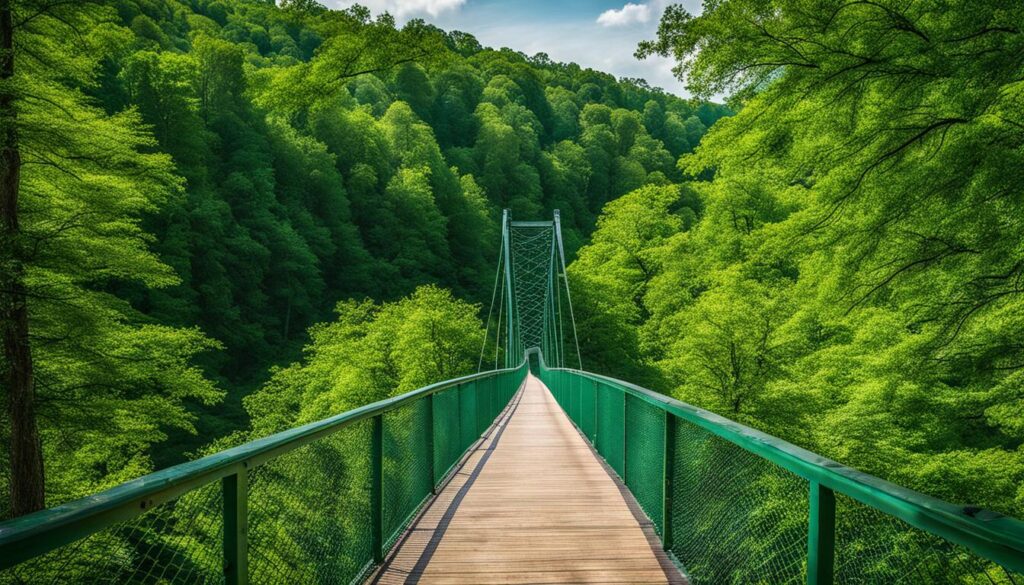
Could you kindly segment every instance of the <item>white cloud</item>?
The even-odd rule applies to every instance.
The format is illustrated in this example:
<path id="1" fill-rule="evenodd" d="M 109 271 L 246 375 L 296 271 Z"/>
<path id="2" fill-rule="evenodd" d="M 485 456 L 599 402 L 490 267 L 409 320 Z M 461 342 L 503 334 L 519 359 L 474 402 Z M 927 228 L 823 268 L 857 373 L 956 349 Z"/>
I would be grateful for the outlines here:
<path id="1" fill-rule="evenodd" d="M 342 8 L 358 3 L 370 9 L 372 13 L 377 14 L 388 12 L 400 21 L 413 17 L 420 16 L 436 17 L 446 12 L 456 10 L 465 4 L 467 0 L 335 0 L 329 3 Z"/>
<path id="2" fill-rule="evenodd" d="M 620 9 L 609 9 L 600 14 L 596 22 L 607 27 L 624 26 L 639 23 L 648 23 L 654 15 L 654 10 L 649 3 L 639 4 L 627 3 Z"/>

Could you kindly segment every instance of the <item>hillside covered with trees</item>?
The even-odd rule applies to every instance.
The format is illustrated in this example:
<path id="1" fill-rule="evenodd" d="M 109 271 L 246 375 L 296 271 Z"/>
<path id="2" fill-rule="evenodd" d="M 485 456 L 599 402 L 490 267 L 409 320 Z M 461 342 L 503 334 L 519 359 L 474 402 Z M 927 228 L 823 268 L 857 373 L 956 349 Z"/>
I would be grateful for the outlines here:
<path id="1" fill-rule="evenodd" d="M 773 435 L 856 469 L 956 504 L 965 524 L 1024 514 L 1024 7 L 1019 1 L 708 0 L 698 16 L 674 5 L 664 10 L 656 38 L 641 44 L 636 55 L 670 57 L 695 98 L 687 100 L 634 81 L 516 51 L 482 47 L 472 35 L 354 8 L 332 11 L 312 0 L 0 0 L 0 316 L 5 414 L 1 418 L 0 521 L 73 500 L 162 468 L 476 370 L 501 350 L 488 343 L 503 208 L 517 219 L 546 219 L 559 208 L 565 232 L 574 324 L 585 369 L 634 382 Z M 381 509 L 384 443 L 428 456 L 414 422 L 434 433 L 434 413 L 423 408 L 416 417 L 350 427 L 251 470 L 235 471 L 234 488 L 214 480 L 139 516 L 17 567 L 10 579 L 159 581 L 164 573 L 222 579 L 231 488 L 250 492 L 255 575 L 267 582 L 349 582 L 378 554 L 349 546 L 382 527 L 369 511 Z M 768 459 L 713 467 L 740 450 L 712 439 L 684 456 L 716 494 L 694 494 L 721 513 L 690 536 L 723 536 L 722 555 L 757 561 L 744 574 L 734 558 L 721 564 L 735 583 L 771 580 L 767 567 L 810 575 L 807 549 L 825 525 L 819 484 L 785 483 Z M 848 582 L 917 582 L 923 564 L 941 572 L 968 557 L 927 527 L 916 532 L 869 504 L 860 516 L 841 510 L 832 531 L 846 536 Z M 663 432 L 650 433 L 660 490 L 666 487 L 668 419 L 657 413 Z M 961 568 L 950 580 L 995 583 L 987 569 Z M 644 420 L 622 400 L 617 430 Z M 391 468 L 396 502 L 410 479 Z M 460 414 L 462 389 L 448 389 Z M 743 517 L 733 531 L 716 520 Z M 628 3 L 635 14 L 656 5 Z"/>
<path id="2" fill-rule="evenodd" d="M 177 462 L 221 437 L 250 425 L 241 399 L 271 376 L 270 368 L 297 359 L 311 325 L 337 317 L 364 322 L 378 310 L 348 303 L 397 300 L 434 283 L 470 303 L 488 299 L 500 237 L 497 228 L 502 207 L 527 220 L 561 209 L 571 250 L 587 239 L 604 204 L 644 184 L 669 185 L 684 178 L 676 162 L 727 109 L 683 100 L 635 81 L 504 49 L 484 48 L 469 34 L 443 31 L 416 20 L 398 28 L 389 16 L 373 17 L 363 8 L 334 12 L 310 1 L 132 0 L 74 3 L 21 0 L 4 4 L 12 50 L 0 103 L 21 165 L 5 164 L 3 265 L 6 387 L 11 398 L 0 434 L 12 446 L 0 469 L 4 482 L 17 475 L 26 485 L 0 517 L 42 506 L 63 502 Z M 459 359 L 435 373 L 460 374 L 476 365 Z M 480 321 L 479 306 L 458 303 L 458 317 Z M 388 368 L 378 381 L 381 388 L 402 377 Z M 386 346 L 365 345 L 370 356 L 387 356 Z M 410 311 L 424 304 L 404 301 L 395 306 Z M 329 329 L 314 329 L 314 349 Z M 411 379 L 424 383 L 434 378 L 422 371 Z"/>
<path id="3" fill-rule="evenodd" d="M 680 169 L 695 179 L 671 186 L 647 186 L 608 204 L 590 243 L 569 270 L 591 369 L 615 373 L 785 439 L 850 466 L 952 502 L 968 502 L 1024 518 L 1024 287 L 1024 199 L 1024 85 L 1024 8 L 1016 2 L 770 2 L 729 0 L 707 5 L 699 17 L 673 6 L 664 13 L 658 37 L 638 51 L 672 56 L 695 95 L 730 94 L 738 115 L 718 122 L 695 151 L 680 158 Z"/>

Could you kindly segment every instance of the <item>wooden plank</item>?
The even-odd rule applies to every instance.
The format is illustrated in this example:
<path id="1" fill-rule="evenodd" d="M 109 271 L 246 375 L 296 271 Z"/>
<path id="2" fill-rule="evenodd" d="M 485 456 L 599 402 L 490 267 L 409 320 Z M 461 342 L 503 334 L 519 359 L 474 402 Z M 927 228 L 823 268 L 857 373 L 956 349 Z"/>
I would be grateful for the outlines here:
<path id="1" fill-rule="evenodd" d="M 396 546 L 381 569 L 368 580 L 372 583 L 473 584 L 556 583 L 686 583 L 673 569 L 666 568 L 660 550 L 653 550 L 650 534 L 641 525 L 619 487 L 540 381 L 531 376 L 510 408 Z"/>

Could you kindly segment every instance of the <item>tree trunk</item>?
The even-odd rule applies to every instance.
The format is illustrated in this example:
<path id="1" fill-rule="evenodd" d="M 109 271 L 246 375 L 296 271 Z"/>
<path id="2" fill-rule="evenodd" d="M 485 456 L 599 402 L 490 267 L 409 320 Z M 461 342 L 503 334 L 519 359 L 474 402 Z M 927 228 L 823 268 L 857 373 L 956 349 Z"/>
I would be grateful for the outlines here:
<path id="1" fill-rule="evenodd" d="M 11 476 L 10 485 L 11 513 L 16 517 L 44 508 L 44 478 L 41 445 L 34 408 L 34 384 L 24 277 L 23 250 L 19 228 L 18 212 L 21 160 L 19 149 L 15 90 L 10 84 L 14 74 L 13 18 L 11 0 L 0 0 L 0 81 L 4 82 L 0 90 L 0 247 L 2 258 L 0 269 L 0 323 L 5 363 L 3 374 L 8 394 L 7 404 L 10 433 L 9 459 Z"/>

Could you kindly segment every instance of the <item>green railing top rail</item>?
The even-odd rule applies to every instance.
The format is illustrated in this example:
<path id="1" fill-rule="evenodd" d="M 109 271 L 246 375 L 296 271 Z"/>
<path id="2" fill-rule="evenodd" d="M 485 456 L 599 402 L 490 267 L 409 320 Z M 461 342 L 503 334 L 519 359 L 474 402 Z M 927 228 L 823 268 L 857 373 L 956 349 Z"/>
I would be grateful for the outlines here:
<path id="1" fill-rule="evenodd" d="M 390 398 L 373 403 L 321 420 L 287 430 L 216 453 L 143 476 L 90 496 L 0 523 L 0 570 L 6 569 L 97 532 L 116 523 L 139 516 L 155 506 L 173 499 L 182 494 L 245 469 L 249 469 L 359 421 L 382 414 L 424 397 L 467 383 L 520 369 L 525 365 L 525 359 L 519 366 L 473 374 L 436 383 Z"/>
<path id="2" fill-rule="evenodd" d="M 1024 521 L 976 507 L 953 504 L 892 483 L 821 456 L 783 440 L 751 428 L 711 412 L 630 383 L 610 377 L 572 368 L 547 368 L 541 352 L 534 348 L 528 354 L 537 353 L 541 370 L 569 372 L 617 388 L 688 422 L 698 426 L 798 476 L 826 487 L 903 521 L 913 526 L 970 549 L 982 556 L 1018 572 L 1024 572 Z"/>

